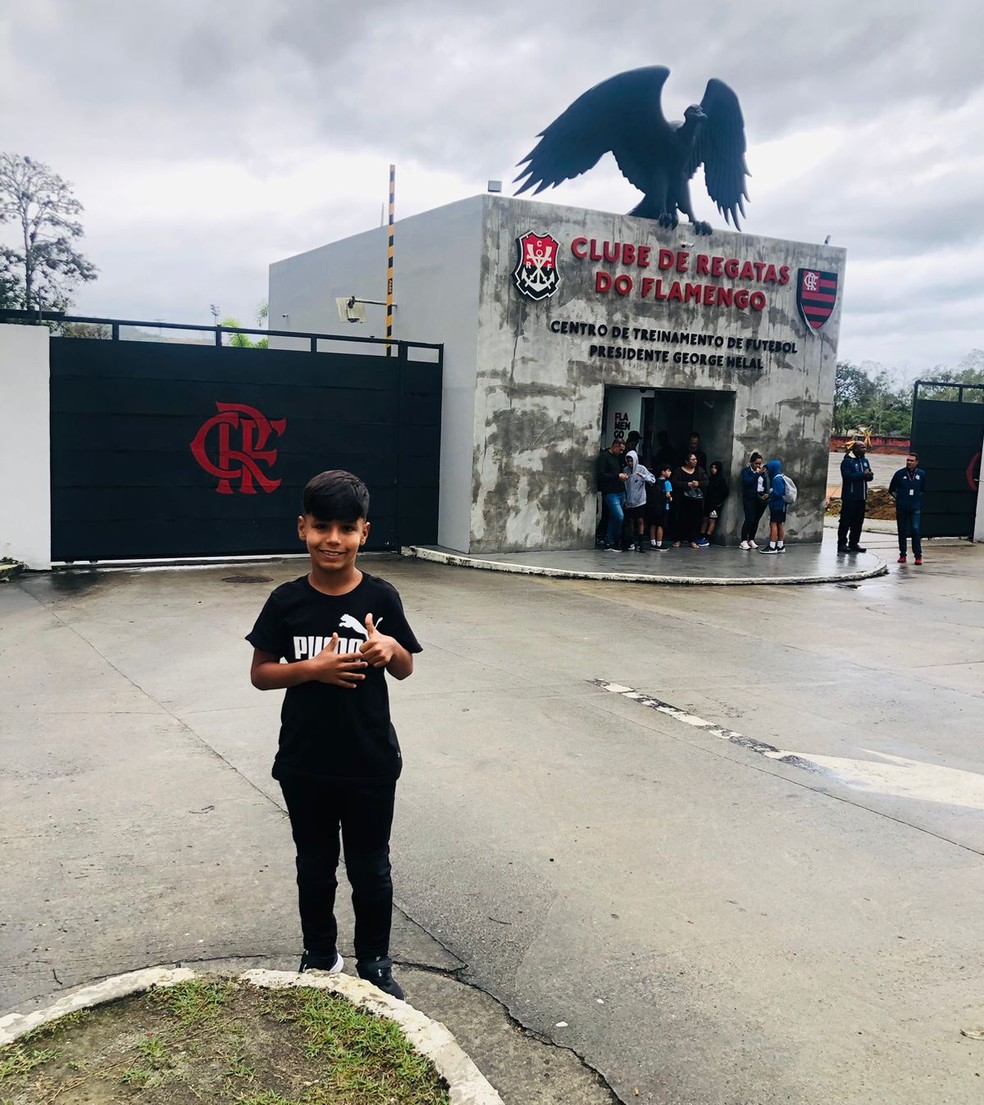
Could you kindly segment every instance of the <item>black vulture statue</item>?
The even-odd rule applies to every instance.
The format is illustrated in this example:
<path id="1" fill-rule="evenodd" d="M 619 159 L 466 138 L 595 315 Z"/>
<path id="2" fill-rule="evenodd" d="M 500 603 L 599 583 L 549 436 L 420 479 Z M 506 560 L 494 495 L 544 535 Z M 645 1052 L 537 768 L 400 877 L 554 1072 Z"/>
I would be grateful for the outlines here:
<path id="1" fill-rule="evenodd" d="M 740 230 L 738 215 L 745 216 L 746 176 L 744 122 L 738 99 L 732 89 L 720 80 L 709 79 L 701 104 L 686 107 L 684 122 L 666 122 L 659 99 L 670 69 L 660 65 L 627 71 L 602 82 L 585 92 L 542 132 L 535 148 L 518 164 L 524 169 L 514 180 L 523 182 L 516 195 L 535 187 L 535 194 L 590 170 L 607 151 L 612 152 L 623 175 L 645 196 L 629 214 L 655 219 L 665 228 L 678 226 L 678 210 L 687 216 L 698 234 L 711 234 L 710 224 L 694 219 L 688 183 L 702 163 L 707 191 L 726 220 Z"/>

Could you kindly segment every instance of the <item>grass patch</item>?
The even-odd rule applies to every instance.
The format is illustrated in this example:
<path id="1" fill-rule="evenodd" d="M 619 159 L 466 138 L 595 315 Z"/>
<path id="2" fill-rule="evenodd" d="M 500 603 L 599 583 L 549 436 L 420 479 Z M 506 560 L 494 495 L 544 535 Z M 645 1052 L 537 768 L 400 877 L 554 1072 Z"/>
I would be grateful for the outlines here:
<path id="1" fill-rule="evenodd" d="M 196 980 L 130 997 L 52 1023 L 0 1050 L 0 1105 L 199 1105 L 203 1102 L 233 1105 L 447 1105 L 447 1087 L 428 1060 L 413 1050 L 396 1024 L 361 1011 L 344 998 L 319 989 L 265 990 L 242 983 L 214 979 Z"/>

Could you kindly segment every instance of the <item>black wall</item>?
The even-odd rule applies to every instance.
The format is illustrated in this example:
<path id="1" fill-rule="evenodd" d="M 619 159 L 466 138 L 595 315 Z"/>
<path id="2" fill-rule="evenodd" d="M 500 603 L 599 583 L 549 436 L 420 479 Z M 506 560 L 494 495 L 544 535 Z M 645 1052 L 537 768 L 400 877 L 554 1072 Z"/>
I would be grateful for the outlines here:
<path id="1" fill-rule="evenodd" d="M 977 501 L 977 485 L 972 477 L 980 475 L 982 438 L 984 434 L 984 403 L 948 401 L 916 397 L 914 406 L 911 442 L 913 451 L 919 455 L 919 466 L 925 470 L 927 490 L 922 499 L 921 528 L 923 536 L 973 536 Z"/>
<path id="2" fill-rule="evenodd" d="M 51 340 L 52 555 L 55 560 L 179 557 L 302 551 L 295 530 L 303 486 L 314 473 L 344 467 L 362 476 L 371 490 L 369 550 L 397 549 L 403 543 L 436 543 L 441 402 L 441 364 L 408 359 L 406 345 L 394 356 L 224 348 L 178 344 L 55 338 Z M 201 467 L 191 447 L 202 426 L 219 413 L 216 403 L 252 407 L 270 421 L 287 420 L 282 434 L 272 433 L 261 451 L 256 449 L 257 423 L 250 415 L 239 416 L 239 426 L 228 426 L 227 494 L 218 493 L 222 480 Z M 269 493 L 253 478 L 253 494 L 243 493 L 243 462 L 235 454 L 249 448 L 250 435 L 254 452 L 276 450 L 274 462 L 254 461 L 260 475 L 281 483 Z M 218 463 L 221 429 L 215 425 L 200 442 L 212 465 Z"/>

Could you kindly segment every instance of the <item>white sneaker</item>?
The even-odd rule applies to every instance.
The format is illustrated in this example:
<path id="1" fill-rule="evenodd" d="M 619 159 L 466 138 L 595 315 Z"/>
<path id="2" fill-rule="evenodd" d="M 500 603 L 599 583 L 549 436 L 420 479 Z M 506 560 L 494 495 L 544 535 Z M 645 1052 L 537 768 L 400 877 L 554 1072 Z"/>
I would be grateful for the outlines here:
<path id="1" fill-rule="evenodd" d="M 754 550 L 760 548 L 754 540 L 750 540 L 749 543 L 749 548 Z"/>
<path id="2" fill-rule="evenodd" d="M 742 541 L 740 543 L 739 548 L 743 550 L 749 550 L 751 546 L 748 541 Z"/>

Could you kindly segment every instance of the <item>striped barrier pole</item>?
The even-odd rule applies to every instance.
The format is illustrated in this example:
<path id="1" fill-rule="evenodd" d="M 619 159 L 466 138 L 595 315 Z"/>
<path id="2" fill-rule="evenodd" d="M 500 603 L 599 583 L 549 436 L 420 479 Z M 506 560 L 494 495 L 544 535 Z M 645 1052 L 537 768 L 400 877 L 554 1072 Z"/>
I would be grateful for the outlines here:
<path id="1" fill-rule="evenodd" d="M 391 341 L 393 332 L 394 252 L 395 180 L 396 167 L 392 163 L 389 167 L 388 243 L 387 250 L 387 284 L 386 307 L 386 336 L 387 340 L 386 355 L 392 356 L 392 346 Z"/>

